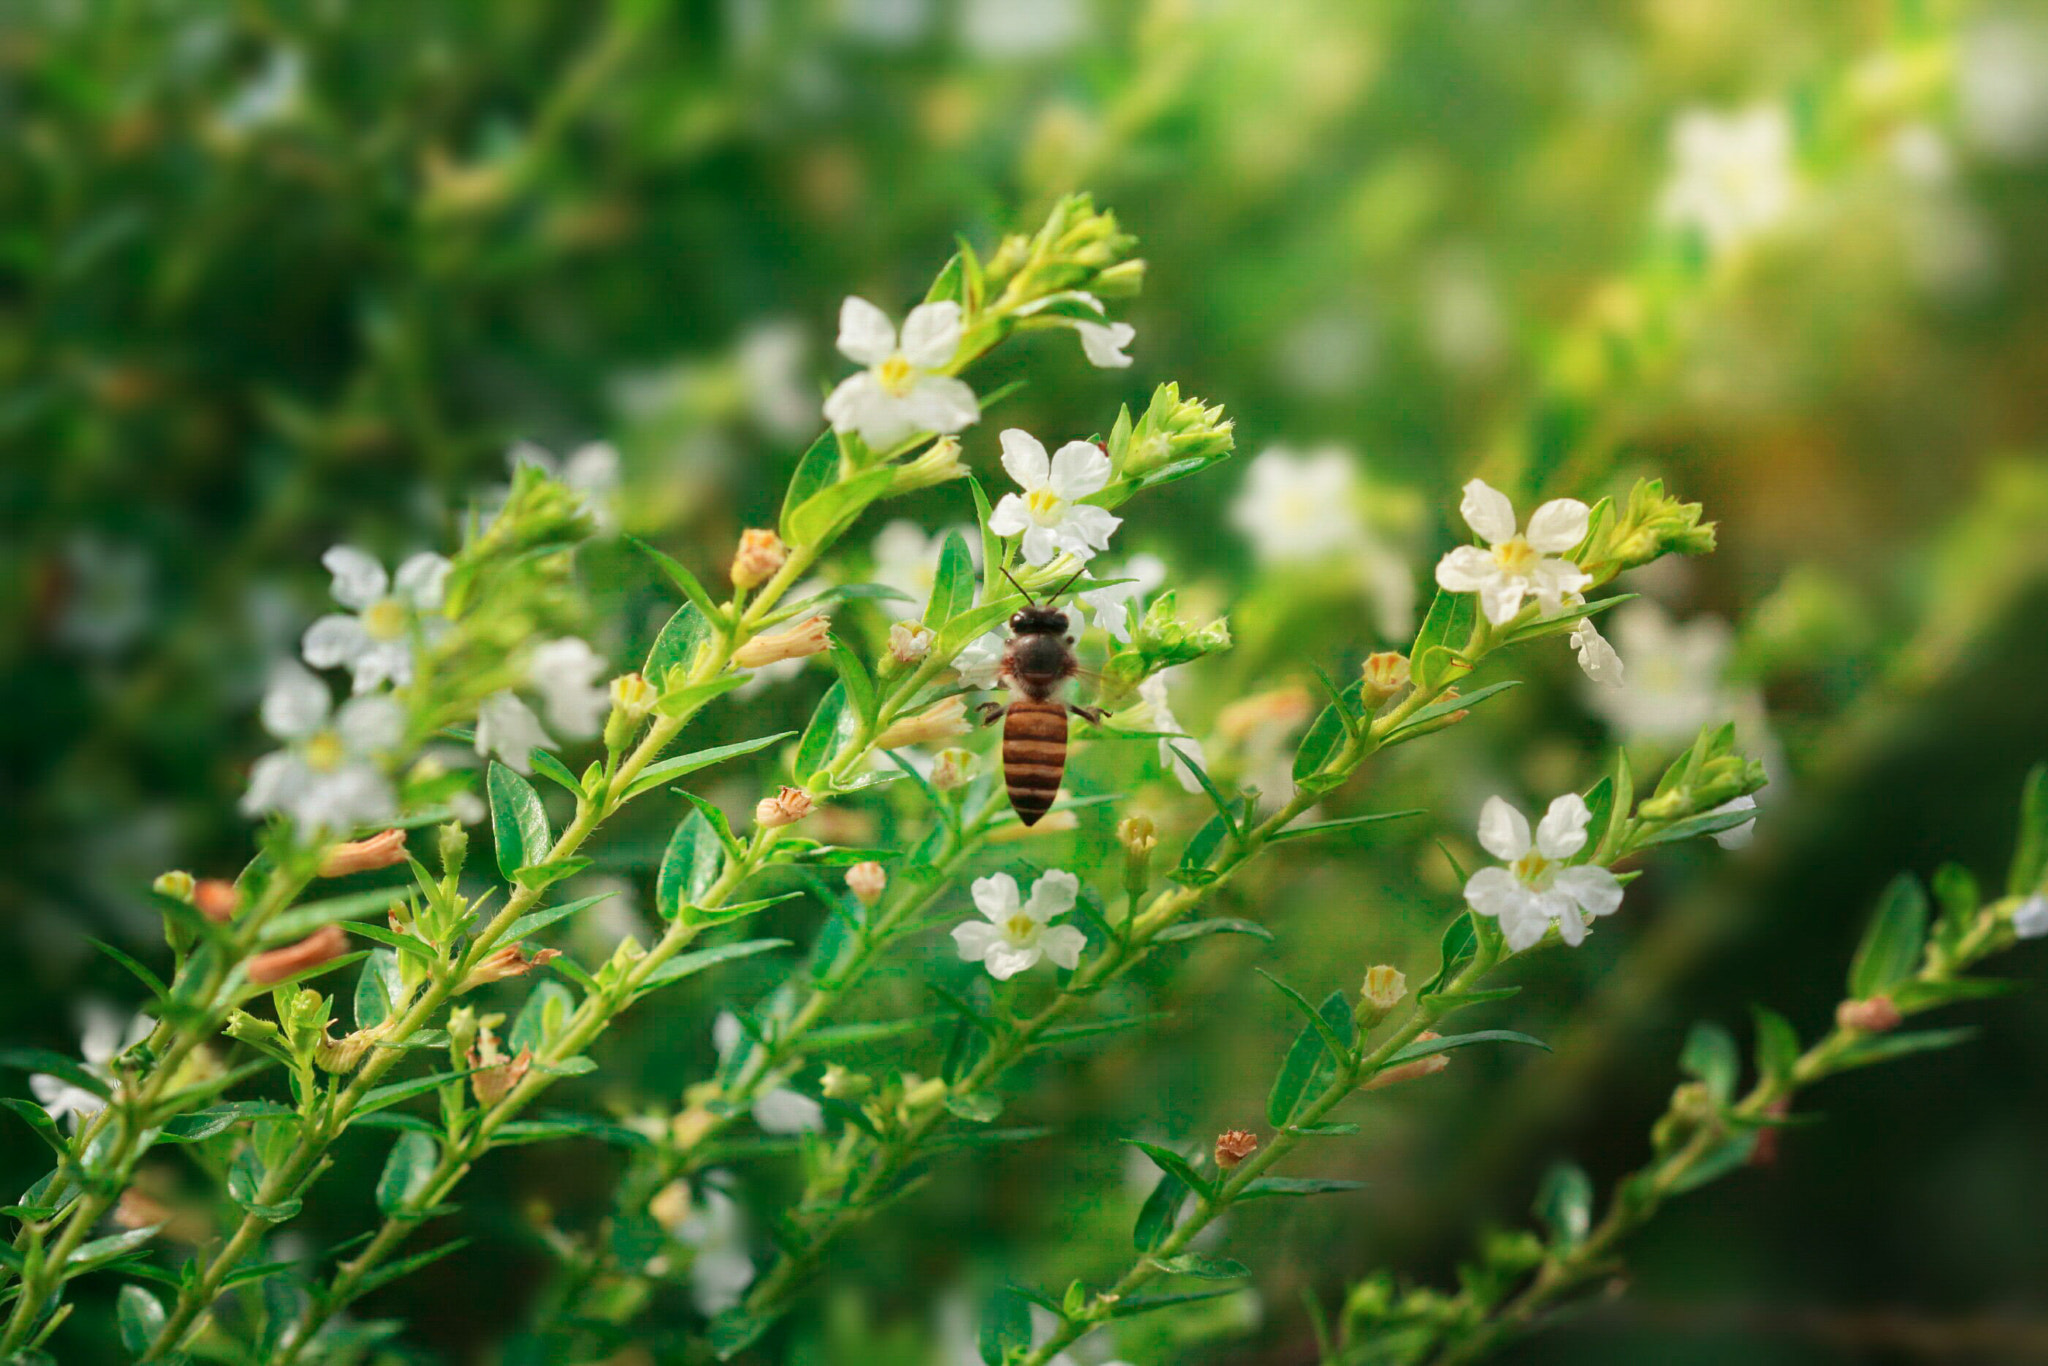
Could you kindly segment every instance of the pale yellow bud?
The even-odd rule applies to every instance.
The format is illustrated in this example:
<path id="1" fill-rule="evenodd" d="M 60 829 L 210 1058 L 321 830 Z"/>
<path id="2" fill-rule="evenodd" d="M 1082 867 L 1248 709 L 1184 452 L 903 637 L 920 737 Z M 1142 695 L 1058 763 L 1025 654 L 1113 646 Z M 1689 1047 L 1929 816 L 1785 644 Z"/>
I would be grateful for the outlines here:
<path id="1" fill-rule="evenodd" d="M 899 719 L 884 730 L 873 743 L 877 749 L 888 750 L 909 745 L 922 744 L 967 733 L 970 729 L 965 718 L 965 704 L 960 697 L 948 697 L 915 716 Z"/>
<path id="2" fill-rule="evenodd" d="M 845 881 L 848 888 L 864 906 L 873 906 L 878 902 L 887 885 L 887 875 L 881 863 L 873 861 L 866 861 L 852 866 L 845 874 Z"/>
<path id="3" fill-rule="evenodd" d="M 896 476 L 889 489 L 891 495 L 899 495 L 964 477 L 971 472 L 960 457 L 961 445 L 954 436 L 943 436 L 913 459 L 896 466 Z"/>
<path id="4" fill-rule="evenodd" d="M 407 856 L 407 831 L 393 828 L 361 840 L 329 846 L 323 853 L 317 874 L 324 879 L 390 867 L 405 860 Z"/>
<path id="5" fill-rule="evenodd" d="M 194 898 L 196 881 L 191 873 L 180 870 L 172 870 L 159 875 L 152 884 L 154 892 L 189 904 Z"/>
<path id="6" fill-rule="evenodd" d="M 688 1185 L 681 1181 L 673 1181 L 661 1189 L 649 1203 L 648 1213 L 663 1229 L 673 1229 L 683 1224 L 690 1217 L 693 1203 Z"/>
<path id="7" fill-rule="evenodd" d="M 923 661 L 929 653 L 934 639 L 934 632 L 928 627 L 916 622 L 905 620 L 893 623 L 889 635 L 889 656 L 900 665 L 912 665 Z"/>
<path id="8" fill-rule="evenodd" d="M 838 1063 L 828 1064 L 820 1086 L 826 1098 L 841 1099 L 858 1099 L 872 1088 L 872 1079 L 865 1075 L 853 1072 Z"/>
<path id="9" fill-rule="evenodd" d="M 1406 994 L 1405 975 L 1393 966 L 1383 964 L 1374 966 L 1366 974 L 1361 991 L 1362 998 L 1371 1008 L 1383 1015 L 1399 1004 Z"/>
<path id="10" fill-rule="evenodd" d="M 731 566 L 730 577 L 735 588 L 743 590 L 751 589 L 766 581 L 782 568 L 788 557 L 788 549 L 774 531 L 765 529 L 748 529 L 743 532 Z"/>
<path id="11" fill-rule="evenodd" d="M 976 756 L 970 751 L 958 748 L 949 748 L 940 752 L 934 762 L 929 778 L 934 789 L 942 792 L 955 790 L 964 786 L 971 780 L 976 767 Z"/>
<path id="12" fill-rule="evenodd" d="M 779 631 L 758 636 L 746 642 L 733 654 L 733 663 L 741 669 L 752 669 L 794 658 L 800 658 L 820 653 L 829 648 L 830 619 L 814 615 Z"/>
<path id="13" fill-rule="evenodd" d="M 1383 651 L 1368 656 L 1363 667 L 1363 694 L 1368 703 L 1375 706 L 1386 701 L 1410 685 L 1411 679 L 1411 668 L 1409 659 L 1400 653 Z"/>
<path id="14" fill-rule="evenodd" d="M 614 711 L 632 722 L 637 722 L 645 717 L 655 704 L 658 695 L 654 687 L 638 672 L 621 675 L 613 679 L 609 687 Z"/>

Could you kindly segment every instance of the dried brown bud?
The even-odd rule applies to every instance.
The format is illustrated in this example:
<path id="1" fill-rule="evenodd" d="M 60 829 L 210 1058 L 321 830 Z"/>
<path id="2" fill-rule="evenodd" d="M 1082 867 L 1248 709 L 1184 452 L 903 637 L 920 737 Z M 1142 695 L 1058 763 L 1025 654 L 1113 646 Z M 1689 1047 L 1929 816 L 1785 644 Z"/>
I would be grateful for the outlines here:
<path id="1" fill-rule="evenodd" d="M 887 885 L 887 873 L 879 862 L 866 861 L 854 865 L 848 869 L 845 875 L 846 886 L 863 906 L 873 906 L 880 899 Z"/>
<path id="2" fill-rule="evenodd" d="M 527 1074 L 532 1060 L 531 1050 L 524 1047 L 516 1057 L 507 1060 L 501 1049 L 496 1035 L 488 1028 L 482 1028 L 475 1046 L 468 1052 L 468 1061 L 471 1067 L 479 1069 L 470 1075 L 472 1090 L 479 1103 L 485 1106 L 493 1106 L 503 1100 Z"/>
<path id="3" fill-rule="evenodd" d="M 1259 1139 L 1252 1132 L 1234 1129 L 1221 1133 L 1215 1141 L 1214 1156 L 1217 1166 L 1226 1171 L 1234 1168 L 1259 1148 Z"/>
<path id="4" fill-rule="evenodd" d="M 232 882 L 222 879 L 202 879 L 195 884 L 191 902 L 207 920 L 217 924 L 224 924 L 231 920 L 239 907 L 239 892 Z"/>
<path id="5" fill-rule="evenodd" d="M 751 589 L 766 581 L 782 568 L 788 557 L 787 548 L 774 531 L 765 529 L 748 529 L 742 533 L 737 551 L 731 565 L 730 576 L 734 587 L 742 590 Z"/>
<path id="6" fill-rule="evenodd" d="M 739 668 L 752 669 L 794 658 L 799 658 L 820 653 L 829 648 L 830 618 L 813 615 L 782 630 L 754 637 L 734 652 L 733 663 Z"/>
<path id="7" fill-rule="evenodd" d="M 511 944 L 497 949 L 480 961 L 465 977 L 457 990 L 459 995 L 494 982 L 522 976 L 560 956 L 561 950 L 549 948 L 539 949 L 530 958 L 525 955 L 520 944 Z"/>
<path id="8" fill-rule="evenodd" d="M 294 944 L 254 955 L 247 960 L 247 976 L 252 983 L 262 986 L 272 985 L 340 956 L 347 950 L 347 934 L 338 926 L 330 923 Z"/>
<path id="9" fill-rule="evenodd" d="M 1903 1017 L 1889 996 L 1880 995 L 1862 1000 L 1847 1000 L 1839 1004 L 1836 1013 L 1836 1024 L 1843 1029 L 1875 1034 L 1891 1031 L 1902 1022 Z"/>
<path id="10" fill-rule="evenodd" d="M 329 846 L 324 852 L 318 870 L 319 877 L 331 878 L 393 866 L 407 858 L 407 831 L 393 828 L 361 840 Z"/>
<path id="11" fill-rule="evenodd" d="M 803 819 L 812 812 L 814 805 L 812 797 L 803 789 L 786 785 L 781 787 L 777 795 L 761 799 L 754 810 L 757 825 L 771 829 L 787 826 Z"/>

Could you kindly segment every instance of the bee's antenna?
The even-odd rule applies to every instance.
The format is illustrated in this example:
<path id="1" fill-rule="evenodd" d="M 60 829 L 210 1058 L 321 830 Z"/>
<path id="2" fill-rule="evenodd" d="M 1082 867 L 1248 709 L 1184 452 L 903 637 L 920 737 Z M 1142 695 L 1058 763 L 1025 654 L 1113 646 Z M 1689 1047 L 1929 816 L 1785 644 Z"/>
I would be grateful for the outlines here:
<path id="1" fill-rule="evenodd" d="M 1030 592 L 1020 583 L 1015 579 L 1006 566 L 998 566 L 1005 578 L 1009 580 L 1019 593 L 1023 595 L 1029 604 L 1036 606 L 1036 600 Z"/>
<path id="2" fill-rule="evenodd" d="M 1087 572 L 1085 564 L 1060 587 L 1060 588 L 1049 595 L 1048 601 L 1054 601 L 1067 592 L 1077 580 Z"/>

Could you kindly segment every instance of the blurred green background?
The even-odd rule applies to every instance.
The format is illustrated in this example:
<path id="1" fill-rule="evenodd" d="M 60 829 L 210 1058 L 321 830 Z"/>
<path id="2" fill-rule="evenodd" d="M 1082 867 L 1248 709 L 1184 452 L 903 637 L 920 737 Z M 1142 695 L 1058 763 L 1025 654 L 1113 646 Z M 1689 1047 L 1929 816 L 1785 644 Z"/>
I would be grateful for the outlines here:
<path id="1" fill-rule="evenodd" d="M 325 602 L 319 553 L 342 539 L 391 555 L 449 542 L 524 439 L 561 453 L 610 440 L 623 458 L 617 521 L 708 572 L 771 509 L 817 418 L 840 297 L 909 303 L 962 234 L 984 247 L 1074 188 L 1116 209 L 1151 264 L 1131 370 L 1092 371 L 1065 334 L 1031 334 L 976 379 L 1030 383 L 968 437 L 969 460 L 992 470 L 996 426 L 1079 436 L 1170 378 L 1236 417 L 1240 460 L 1135 510 L 1118 549 L 1160 554 L 1187 596 L 1232 609 L 1240 649 L 1176 681 L 1175 709 L 1234 777 L 1258 773 L 1315 663 L 1348 670 L 1402 615 L 1396 556 L 1419 593 L 1467 476 L 1590 498 L 1655 474 L 1721 521 L 1721 553 L 1633 585 L 1697 631 L 1694 662 L 1657 680 L 1657 618 L 1619 641 L 1651 709 L 1602 706 L 1560 648 L 1511 663 L 1531 684 L 1332 801 L 1346 811 L 1427 805 L 1432 817 L 1353 849 L 1292 846 L 1222 908 L 1273 924 L 1279 943 L 1213 938 L 1147 968 L 1104 1012 L 1172 1010 L 1161 1027 L 1040 1063 L 1009 1116 L 1060 1126 L 1055 1139 L 949 1163 L 913 1205 L 841 1246 L 826 1288 L 769 1348 L 792 1361 L 958 1360 L 963 1308 L 990 1279 L 1112 1274 L 1138 1200 L 1116 1136 L 1192 1141 L 1255 1116 L 1291 1028 L 1253 961 L 1320 994 L 1383 959 L 1422 974 L 1457 892 L 1434 840 L 1464 853 L 1479 800 L 1583 787 L 1615 738 L 1658 754 L 1656 701 L 1736 710 L 1775 768 L 1757 845 L 1659 861 L 1588 948 L 1528 965 L 1525 994 L 1490 1018 L 1557 1040 L 1555 1057 L 1461 1055 L 1443 1078 L 1375 1105 L 1319 1172 L 1370 1180 L 1360 1197 L 1258 1206 L 1223 1241 L 1259 1272 L 1257 1294 L 1140 1321 L 1119 1347 L 1132 1361 L 1301 1362 L 1315 1354 L 1300 1304 L 1384 1264 L 1443 1282 L 1482 1220 L 1517 1221 L 1545 1164 L 1571 1153 L 1603 1180 L 1641 1160 L 1686 1024 L 1769 1000 L 1810 1031 L 1829 1016 L 1865 907 L 1891 874 L 1956 858 L 1999 878 L 2021 773 L 2048 752 L 2048 9 L 1879 0 L 1648 0 L 1644 3 L 978 0 L 533 4 L 15 0 L 0 21 L 0 706 L 0 1036 L 71 1049 L 86 997 L 132 1006 L 131 985 L 82 936 L 147 953 L 155 923 L 141 892 L 163 868 L 229 873 L 250 848 L 235 802 L 262 741 L 252 715 L 264 673 Z M 1507 1354 L 1521 1362 L 2048 1361 L 2048 1010 L 2036 992 L 1988 1004 L 1971 1048 L 1834 1083 L 1776 1161 L 1679 1205 L 1638 1245 L 1628 1296 Z M 523 1147 L 478 1171 L 457 1224 L 479 1244 L 364 1306 L 409 1320 L 420 1359 L 487 1360 L 547 1271 L 536 1219 L 578 1228 L 602 1207 L 611 1154 Z M 1763 103 L 1785 109 L 1800 133 L 1797 202 L 1741 259 L 1694 260 L 1657 221 L 1678 117 Z M 1344 452 L 1361 552 L 1262 562 L 1230 512 L 1250 459 L 1271 446 Z M 710 990 L 632 1017 L 610 1044 L 590 1104 L 668 1098 L 709 1063 Z M 606 654 L 633 661 L 668 608 L 655 577 L 611 543 L 583 558 Z M 381 1145 L 365 1137 L 322 1186 L 285 1257 L 359 1232 Z M 649 811 L 602 843 L 603 872 L 642 885 L 674 813 Z M 789 724 L 823 687 L 815 671 L 722 713 L 735 736 Z M 916 975 L 947 960 L 943 942 L 875 988 L 863 1012 L 920 1009 Z M 1109 815 L 1028 850 L 1053 864 L 1103 858 Z M 22 1128 L 0 1136 L 0 1188 L 26 1186 L 42 1152 Z M 967 519 L 958 484 L 902 506 L 928 530 Z M 112 1360 L 109 1328 L 81 1314 L 59 1356 Z M 771 1207 L 789 1176 L 765 1163 L 739 1179 Z M 1143 800 L 1181 825 L 1199 813 L 1156 783 Z M 712 796 L 749 801 L 760 775 L 732 775 Z M 744 1001 L 771 980 L 745 971 L 718 980 Z M 659 1327 L 621 1361 L 661 1360 Z M 2007 971 L 2048 969 L 2037 945 Z"/>

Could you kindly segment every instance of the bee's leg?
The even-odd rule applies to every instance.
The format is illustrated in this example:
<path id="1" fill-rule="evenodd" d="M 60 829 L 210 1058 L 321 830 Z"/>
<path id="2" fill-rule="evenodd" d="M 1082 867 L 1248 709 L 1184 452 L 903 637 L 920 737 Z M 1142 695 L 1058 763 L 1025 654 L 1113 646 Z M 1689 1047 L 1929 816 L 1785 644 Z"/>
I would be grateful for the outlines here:
<path id="1" fill-rule="evenodd" d="M 1104 708 L 1073 704 L 1069 704 L 1069 710 L 1074 714 L 1081 717 L 1092 725 L 1101 726 L 1108 713 Z"/>
<path id="2" fill-rule="evenodd" d="M 1006 714 L 1008 710 L 1008 704 L 1001 702 L 985 702 L 976 707 L 979 724 L 984 725 L 991 724 Z"/>

